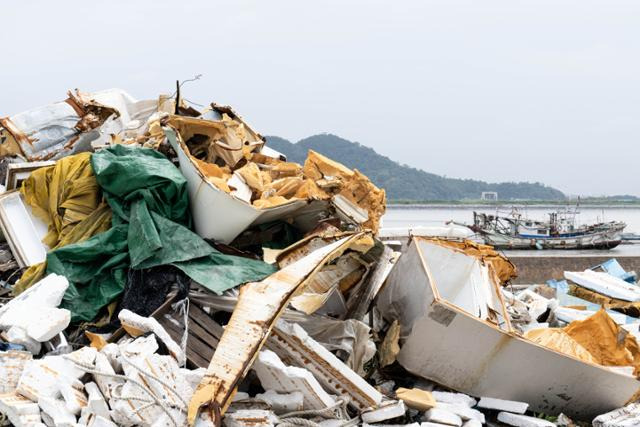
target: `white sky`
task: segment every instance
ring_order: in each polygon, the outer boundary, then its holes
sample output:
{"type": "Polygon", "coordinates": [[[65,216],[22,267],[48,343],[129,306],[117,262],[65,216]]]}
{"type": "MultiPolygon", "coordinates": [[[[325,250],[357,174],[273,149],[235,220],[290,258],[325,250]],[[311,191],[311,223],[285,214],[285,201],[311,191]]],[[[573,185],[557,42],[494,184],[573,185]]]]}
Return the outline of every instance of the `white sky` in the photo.
{"type": "Polygon", "coordinates": [[[299,1],[152,1],[68,2],[3,0],[0,15],[0,115],[8,115],[64,98],[67,89],[97,90],[120,86],[139,98],[155,97],[159,92],[172,92],[175,82],[203,73],[202,80],[184,86],[184,96],[199,103],[214,101],[231,104],[262,134],[281,136],[293,140],[327,131],[371,147],[394,160],[446,176],[499,181],[540,181],[572,194],[640,194],[640,140],[640,1],[523,1],[299,1]]]}

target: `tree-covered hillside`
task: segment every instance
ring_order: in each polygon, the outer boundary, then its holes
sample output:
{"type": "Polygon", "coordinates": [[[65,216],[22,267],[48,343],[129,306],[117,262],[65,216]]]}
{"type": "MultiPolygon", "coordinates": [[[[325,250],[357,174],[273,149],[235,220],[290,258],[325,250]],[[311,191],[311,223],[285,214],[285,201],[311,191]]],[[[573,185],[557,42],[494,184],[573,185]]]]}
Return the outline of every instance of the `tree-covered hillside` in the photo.
{"type": "Polygon", "coordinates": [[[342,163],[351,168],[356,168],[366,175],[378,186],[385,189],[389,200],[411,200],[416,201],[439,200],[478,200],[483,191],[496,191],[500,200],[561,200],[566,197],[561,191],[538,183],[515,182],[495,183],[488,183],[476,180],[447,178],[401,164],[377,153],[373,149],[331,134],[321,134],[306,138],[294,144],[280,137],[267,136],[267,146],[284,153],[290,161],[303,163],[310,148],[342,163]]]}

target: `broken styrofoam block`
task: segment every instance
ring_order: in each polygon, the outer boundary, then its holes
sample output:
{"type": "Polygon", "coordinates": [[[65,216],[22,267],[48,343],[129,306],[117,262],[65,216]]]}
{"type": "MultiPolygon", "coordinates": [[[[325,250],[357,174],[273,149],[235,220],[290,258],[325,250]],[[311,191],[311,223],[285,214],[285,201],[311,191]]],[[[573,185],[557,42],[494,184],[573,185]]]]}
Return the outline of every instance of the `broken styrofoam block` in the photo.
{"type": "Polygon", "coordinates": [[[350,405],[361,411],[367,408],[378,406],[382,400],[382,394],[328,350],[310,336],[300,325],[279,320],[273,329],[266,344],[267,348],[275,352],[287,364],[300,367],[309,370],[325,389],[334,394],[339,396],[350,405]]]}
{"type": "Polygon", "coordinates": [[[403,387],[396,389],[396,397],[404,402],[409,407],[421,411],[426,411],[436,406],[436,401],[431,392],[416,388],[410,389],[402,388],[403,387]]]}
{"type": "Polygon", "coordinates": [[[55,426],[70,425],[74,425],[76,422],[76,418],[67,408],[64,400],[52,397],[43,396],[38,399],[38,405],[42,411],[48,415],[52,419],[55,426]]]}
{"type": "Polygon", "coordinates": [[[485,415],[481,412],[475,409],[469,407],[465,405],[442,403],[438,403],[437,408],[445,409],[461,417],[462,421],[467,421],[473,419],[485,424],[485,415]]]}
{"type": "Polygon", "coordinates": [[[119,344],[119,353],[127,357],[140,356],[145,356],[153,354],[159,349],[158,344],[154,335],[146,335],[148,336],[141,337],[119,344]]]}
{"type": "Polygon", "coordinates": [[[76,379],[75,381],[69,382],[64,381],[59,384],[59,390],[60,394],[64,400],[67,409],[76,416],[80,414],[82,409],[87,406],[88,402],[87,397],[84,392],[84,384],[76,379]]]}
{"type": "Polygon", "coordinates": [[[215,422],[213,415],[211,411],[201,411],[197,419],[196,420],[194,427],[216,427],[215,422]]]}
{"type": "Polygon", "coordinates": [[[226,427],[267,427],[274,426],[278,421],[278,419],[272,411],[262,410],[242,409],[244,410],[239,410],[232,413],[227,413],[223,420],[223,425],[226,427]]]}
{"type": "MultiPolygon", "coordinates": [[[[341,427],[345,424],[345,420],[343,419],[327,419],[316,423],[320,426],[323,427],[341,427]]],[[[365,423],[361,425],[365,426],[369,425],[365,423]]]]}
{"type": "Polygon", "coordinates": [[[111,399],[111,390],[124,382],[117,378],[112,377],[111,375],[115,375],[113,368],[106,355],[100,352],[96,355],[95,366],[95,370],[107,375],[101,375],[93,374],[94,380],[106,400],[111,399]]]}
{"type": "Polygon", "coordinates": [[[98,415],[94,417],[93,417],[87,426],[88,427],[119,427],[109,419],[106,418],[98,415]]]}
{"type": "MultiPolygon", "coordinates": [[[[156,426],[177,424],[181,425],[186,423],[186,404],[194,391],[182,375],[176,359],[171,356],[167,356],[155,354],[139,354],[129,357],[125,356],[130,345],[122,352],[124,374],[130,380],[112,390],[111,406],[113,410],[111,415],[115,423],[129,425],[138,424],[156,426]],[[140,396],[147,398],[150,394],[160,399],[167,411],[166,413],[159,405],[150,405],[134,398],[140,396]],[[133,381],[144,385],[146,389],[142,390],[133,381]]],[[[139,347],[145,351],[146,346],[139,347]]]]}
{"type": "Polygon", "coordinates": [[[15,427],[31,426],[41,424],[40,407],[29,399],[14,392],[0,394],[0,413],[5,415],[15,427]]]}
{"type": "Polygon", "coordinates": [[[31,353],[35,355],[39,354],[41,350],[41,343],[30,337],[25,329],[19,326],[12,326],[6,331],[6,335],[7,339],[10,343],[22,345],[24,347],[31,353]]]}
{"type": "Polygon", "coordinates": [[[17,386],[17,392],[35,402],[41,397],[56,397],[59,391],[61,382],[72,383],[84,375],[84,371],[79,369],[70,361],[62,357],[72,357],[75,353],[77,361],[86,361],[85,355],[76,354],[84,350],[82,349],[65,356],[48,356],[42,359],[30,361],[26,364],[17,386]]]}
{"type": "Polygon", "coordinates": [[[206,368],[200,368],[192,370],[184,368],[180,368],[179,372],[189,384],[194,391],[204,376],[206,372],[206,368]]]}
{"type": "Polygon", "coordinates": [[[442,391],[432,391],[432,394],[436,401],[439,402],[453,404],[460,404],[472,407],[476,405],[477,401],[472,397],[462,393],[442,391]]]}
{"type": "Polygon", "coordinates": [[[495,398],[487,397],[481,397],[480,401],[478,402],[477,407],[487,409],[510,412],[517,414],[524,414],[528,408],[529,404],[524,402],[513,401],[495,398]]]}
{"type": "Polygon", "coordinates": [[[5,317],[10,318],[14,315],[11,312],[20,308],[20,306],[25,307],[22,303],[28,303],[28,307],[58,307],[69,285],[68,280],[63,276],[52,273],[47,276],[15,297],[6,304],[0,308],[0,320],[5,317]]]}
{"type": "Polygon", "coordinates": [[[425,421],[459,427],[462,426],[462,420],[459,416],[454,413],[447,410],[436,407],[429,410],[424,414],[423,419],[425,421]]]}
{"type": "Polygon", "coordinates": [[[39,342],[49,341],[68,326],[70,319],[70,311],[63,309],[58,309],[68,285],[68,281],[65,277],[54,274],[50,274],[0,308],[0,329],[6,330],[16,326],[22,328],[30,338],[39,342]]]}
{"type": "Polygon", "coordinates": [[[297,391],[290,393],[279,393],[273,390],[267,390],[265,393],[257,394],[255,398],[262,400],[270,405],[274,413],[281,414],[295,411],[299,411],[303,409],[304,396],[301,392],[297,391]]]}
{"type": "Polygon", "coordinates": [[[593,427],[604,427],[627,426],[635,426],[640,425],[640,403],[631,403],[631,404],[597,416],[593,421],[593,427]]]}
{"type": "Polygon", "coordinates": [[[423,422],[418,425],[421,427],[450,427],[450,425],[446,424],[431,422],[423,422]]]}
{"type": "Polygon", "coordinates": [[[96,383],[90,382],[85,384],[84,388],[87,393],[88,397],[88,402],[87,406],[90,410],[93,413],[97,416],[99,416],[109,420],[111,419],[109,413],[109,407],[96,383]]]}
{"type": "Polygon", "coordinates": [[[280,393],[288,393],[299,391],[303,393],[304,397],[304,409],[323,409],[329,406],[333,406],[336,402],[321,386],[313,375],[308,370],[298,367],[286,366],[275,353],[269,350],[263,350],[259,354],[257,359],[253,367],[264,389],[272,389],[280,393]]]}
{"type": "Polygon", "coordinates": [[[519,427],[556,427],[556,424],[546,420],[538,418],[507,412],[499,412],[497,420],[508,425],[519,427]]]}
{"type": "Polygon", "coordinates": [[[147,332],[151,332],[157,336],[166,346],[172,356],[176,358],[180,366],[184,366],[186,362],[186,356],[179,345],[174,341],[159,322],[154,317],[143,317],[124,308],[118,315],[124,329],[131,335],[135,337],[147,332]]]}
{"type": "Polygon", "coordinates": [[[56,427],[54,420],[47,414],[45,412],[41,411],[40,413],[41,421],[48,427],[56,427]]]}
{"type": "MultiPolygon", "coordinates": [[[[361,427],[419,427],[423,426],[430,427],[438,427],[443,425],[438,424],[428,423],[424,423],[420,424],[420,423],[415,422],[408,424],[376,424],[374,425],[366,423],[362,423],[361,427]]],[[[344,420],[326,420],[329,421],[337,421],[339,426],[345,424],[344,420]]],[[[334,427],[336,424],[327,424],[326,427],[334,427]]],[[[324,421],[320,423],[320,425],[325,427],[324,421]]]]}
{"type": "Polygon", "coordinates": [[[32,359],[32,354],[29,352],[14,350],[10,350],[5,352],[0,352],[0,393],[4,394],[15,390],[26,363],[32,359]]]}
{"type": "Polygon", "coordinates": [[[120,356],[120,348],[117,344],[113,343],[109,343],[100,349],[100,353],[106,356],[113,369],[116,374],[122,373],[122,366],[119,358],[120,356]]]}
{"type": "Polygon", "coordinates": [[[21,325],[26,325],[26,331],[30,337],[39,342],[49,341],[69,326],[71,318],[71,312],[66,309],[52,308],[44,307],[38,308],[36,313],[28,313],[26,321],[21,325]]]}
{"type": "Polygon", "coordinates": [[[365,411],[361,413],[361,418],[364,423],[377,423],[399,417],[404,416],[406,412],[406,408],[403,400],[395,401],[384,402],[377,408],[365,411]]]}
{"type": "Polygon", "coordinates": [[[474,419],[470,419],[470,420],[465,421],[462,426],[463,427],[482,427],[483,425],[483,423],[479,421],[474,419]]]}

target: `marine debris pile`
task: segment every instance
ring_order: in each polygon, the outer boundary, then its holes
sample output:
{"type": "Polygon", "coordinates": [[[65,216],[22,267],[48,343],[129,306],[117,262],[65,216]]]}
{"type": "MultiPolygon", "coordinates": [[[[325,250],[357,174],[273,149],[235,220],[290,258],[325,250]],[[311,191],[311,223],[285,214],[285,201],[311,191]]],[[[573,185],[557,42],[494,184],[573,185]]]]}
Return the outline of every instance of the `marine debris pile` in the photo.
{"type": "Polygon", "coordinates": [[[0,424],[20,426],[349,426],[354,425],[473,426],[639,425],[640,380],[640,291],[633,272],[626,272],[614,260],[583,272],[565,272],[566,280],[550,280],[547,284],[513,285],[517,270],[507,258],[494,249],[451,234],[446,227],[412,238],[404,251],[382,240],[378,233],[386,195],[364,175],[312,150],[301,166],[277,152],[231,108],[213,103],[198,110],[176,96],[161,95],[157,100],[138,101],[120,89],[94,93],[70,92],[64,101],[0,119],[0,153],[4,187],[0,195],[0,225],[4,239],[0,249],[0,424]]]}

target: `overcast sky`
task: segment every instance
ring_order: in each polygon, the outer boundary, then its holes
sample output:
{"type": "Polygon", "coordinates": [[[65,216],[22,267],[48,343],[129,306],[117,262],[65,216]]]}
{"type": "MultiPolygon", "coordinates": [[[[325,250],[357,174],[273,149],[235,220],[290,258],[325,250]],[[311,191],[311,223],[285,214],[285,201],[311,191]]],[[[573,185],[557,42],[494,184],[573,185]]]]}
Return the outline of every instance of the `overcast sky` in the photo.
{"type": "Polygon", "coordinates": [[[0,15],[0,115],[8,115],[64,98],[67,89],[97,90],[120,86],[139,99],[173,91],[175,81],[202,74],[201,80],[184,86],[184,95],[199,104],[211,101],[232,104],[261,134],[278,135],[294,141],[318,133],[327,132],[360,142],[397,161],[450,177],[474,178],[492,181],[539,181],[571,194],[640,194],[640,1],[538,1],[371,1],[112,1],[106,2],[4,1],[0,15]]]}

